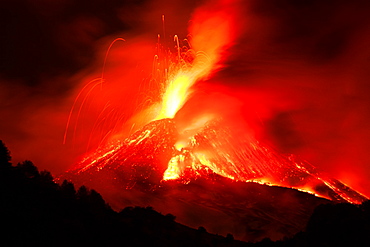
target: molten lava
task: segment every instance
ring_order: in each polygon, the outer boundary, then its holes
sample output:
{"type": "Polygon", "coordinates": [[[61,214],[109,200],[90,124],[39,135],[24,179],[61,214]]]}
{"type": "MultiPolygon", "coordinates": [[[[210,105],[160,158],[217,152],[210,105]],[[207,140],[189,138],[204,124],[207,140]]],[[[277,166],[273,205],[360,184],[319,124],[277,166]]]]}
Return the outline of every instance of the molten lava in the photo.
{"type": "Polygon", "coordinates": [[[284,187],[293,188],[340,202],[360,203],[364,201],[365,197],[337,180],[331,179],[320,173],[309,163],[299,161],[293,156],[286,157],[262,145],[251,137],[243,136],[236,137],[222,120],[214,120],[207,123],[202,129],[189,139],[189,144],[178,150],[175,146],[176,142],[180,136],[173,120],[169,119],[161,119],[149,123],[122,142],[118,142],[98,151],[82,161],[79,167],[69,171],[67,177],[78,175],[73,180],[87,181],[94,177],[99,177],[104,180],[116,180],[120,187],[128,189],[139,184],[144,185],[143,190],[152,190],[169,180],[176,180],[185,184],[200,178],[210,178],[215,174],[235,181],[254,182],[284,187]]]}
{"type": "Polygon", "coordinates": [[[114,181],[113,185],[125,189],[130,189],[137,186],[145,190],[154,190],[172,179],[185,184],[200,178],[213,178],[219,176],[235,181],[244,182],[255,182],[297,189],[336,201],[346,201],[352,203],[360,203],[368,199],[337,180],[329,178],[321,173],[307,162],[300,161],[292,155],[288,156],[282,155],[258,142],[246,131],[234,129],[229,120],[224,118],[221,113],[206,113],[201,115],[198,122],[186,125],[182,122],[179,130],[176,115],[192,94],[193,86],[198,81],[211,76],[214,71],[222,66],[222,53],[235,35],[232,28],[235,23],[235,17],[225,16],[227,12],[207,14],[196,21],[192,28],[193,36],[188,46],[180,47],[179,39],[175,36],[176,50],[172,55],[164,49],[157,53],[154,67],[156,80],[162,89],[158,93],[161,99],[152,109],[153,120],[123,140],[116,140],[100,147],[94,152],[81,161],[78,167],[69,171],[66,176],[82,181],[90,181],[94,178],[101,178],[95,183],[104,183],[109,180],[114,181]]]}

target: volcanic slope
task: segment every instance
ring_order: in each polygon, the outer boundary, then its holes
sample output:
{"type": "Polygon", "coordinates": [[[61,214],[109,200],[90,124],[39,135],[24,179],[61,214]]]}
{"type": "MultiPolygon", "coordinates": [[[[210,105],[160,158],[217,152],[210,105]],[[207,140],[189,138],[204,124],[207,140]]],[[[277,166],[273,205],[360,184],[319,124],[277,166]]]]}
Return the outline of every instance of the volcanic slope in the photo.
{"type": "Polygon", "coordinates": [[[79,185],[84,184],[99,191],[114,209],[120,209],[127,206],[151,206],[159,211],[176,215],[179,222],[192,227],[204,226],[212,233],[224,234],[231,233],[238,239],[249,241],[257,241],[267,237],[275,240],[292,235],[304,229],[310,215],[318,204],[330,202],[329,200],[290,188],[302,188],[310,184],[316,193],[337,202],[352,200],[358,202],[367,199],[353,190],[336,180],[323,178],[312,166],[303,162],[296,162],[293,157],[285,157],[262,146],[251,138],[235,138],[231,130],[219,121],[212,121],[190,138],[187,146],[179,150],[174,147],[179,137],[174,119],[163,119],[149,123],[123,141],[114,143],[97,151],[85,159],[75,168],[62,175],[58,180],[67,179],[79,185]],[[251,181],[268,181],[270,185],[256,183],[251,181]]]}

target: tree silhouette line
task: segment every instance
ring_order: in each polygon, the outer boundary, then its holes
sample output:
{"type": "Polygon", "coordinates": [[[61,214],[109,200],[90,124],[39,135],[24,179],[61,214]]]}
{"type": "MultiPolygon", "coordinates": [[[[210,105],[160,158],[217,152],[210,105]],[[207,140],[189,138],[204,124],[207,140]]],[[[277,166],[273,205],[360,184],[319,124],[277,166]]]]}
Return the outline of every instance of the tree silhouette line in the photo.
{"type": "Polygon", "coordinates": [[[170,214],[164,215],[149,207],[128,207],[119,212],[113,211],[97,191],[83,186],[76,189],[73,183],[65,180],[60,184],[55,183],[51,173],[47,171],[40,171],[32,162],[27,160],[16,165],[12,165],[10,152],[0,139],[0,220],[2,227],[0,231],[0,246],[166,246],[275,246],[363,246],[370,246],[370,200],[358,205],[354,205],[346,203],[321,205],[316,208],[308,223],[305,231],[298,233],[293,237],[274,242],[269,239],[265,239],[257,243],[247,243],[235,240],[231,233],[225,237],[210,233],[203,227],[193,229],[175,222],[175,216],[170,214]]]}

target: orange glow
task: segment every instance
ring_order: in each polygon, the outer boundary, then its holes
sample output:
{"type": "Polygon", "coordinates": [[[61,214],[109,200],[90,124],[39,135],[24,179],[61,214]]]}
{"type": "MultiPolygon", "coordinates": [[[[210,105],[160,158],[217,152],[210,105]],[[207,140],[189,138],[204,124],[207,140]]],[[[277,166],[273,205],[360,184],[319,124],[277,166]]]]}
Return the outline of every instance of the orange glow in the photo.
{"type": "Polygon", "coordinates": [[[191,93],[190,88],[195,82],[195,78],[191,78],[186,75],[179,75],[169,82],[166,91],[163,96],[161,109],[160,112],[156,118],[157,119],[169,118],[173,118],[178,110],[182,107],[191,93]]]}
{"type": "MultiPolygon", "coordinates": [[[[230,7],[234,1],[219,1],[217,10],[212,9],[199,11],[194,16],[193,23],[190,29],[191,35],[184,50],[180,45],[179,39],[175,35],[176,50],[173,54],[165,52],[158,48],[155,56],[153,70],[153,78],[150,82],[155,81],[159,89],[154,92],[156,101],[152,102],[137,115],[150,113],[149,123],[132,131],[135,121],[130,127],[130,133],[123,140],[106,146],[102,145],[98,150],[80,163],[81,167],[72,172],[79,174],[89,174],[106,169],[111,177],[111,171],[121,170],[132,180],[138,177],[142,180],[154,177],[160,177],[162,182],[168,180],[177,180],[181,182],[186,182],[198,177],[221,176],[236,181],[261,183],[272,186],[280,186],[298,189],[322,197],[333,199],[327,195],[334,192],[334,200],[360,203],[367,198],[337,180],[326,178],[307,162],[299,161],[296,157],[283,155],[257,141],[250,133],[244,124],[235,124],[240,119],[226,118],[221,113],[206,111],[197,114],[197,120],[177,122],[176,116],[188,101],[193,92],[195,84],[201,80],[211,77],[213,72],[221,68],[226,49],[232,44],[237,35],[237,20],[236,9],[230,7]],[[144,174],[131,174],[143,167],[150,171],[144,174]],[[322,192],[314,188],[321,187],[325,187],[322,192]]],[[[94,81],[89,84],[93,90],[95,86],[100,85],[100,81],[94,81]]]]}
{"type": "Polygon", "coordinates": [[[193,62],[189,63],[182,59],[180,49],[179,40],[177,36],[173,37],[176,43],[177,41],[178,63],[168,69],[169,78],[165,82],[165,91],[163,95],[159,113],[155,119],[169,118],[173,118],[175,115],[188,99],[192,92],[191,87],[200,79],[209,77],[211,73],[222,67],[222,55],[236,37],[235,30],[237,23],[235,15],[235,8],[230,12],[230,6],[236,1],[219,1],[218,11],[195,13],[193,23],[189,29],[192,38],[188,42],[191,49],[186,53],[195,53],[193,62]]]}
{"type": "Polygon", "coordinates": [[[179,163],[184,161],[184,157],[182,156],[175,156],[177,157],[172,157],[168,164],[168,168],[166,170],[163,175],[163,180],[170,180],[179,179],[181,174],[180,168],[180,164],[179,163]]]}

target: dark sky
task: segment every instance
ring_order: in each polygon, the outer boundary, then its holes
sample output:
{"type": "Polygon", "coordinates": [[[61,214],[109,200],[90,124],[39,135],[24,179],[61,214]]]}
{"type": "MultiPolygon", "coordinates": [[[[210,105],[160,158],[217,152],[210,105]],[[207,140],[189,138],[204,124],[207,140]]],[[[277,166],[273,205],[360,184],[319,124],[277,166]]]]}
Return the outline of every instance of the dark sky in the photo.
{"type": "MultiPolygon", "coordinates": [[[[241,111],[253,129],[258,139],[285,153],[296,153],[321,169],[362,191],[370,192],[370,155],[368,151],[370,144],[370,82],[370,47],[370,2],[363,0],[264,0],[237,1],[239,25],[236,29],[238,38],[227,51],[226,67],[205,83],[227,89],[228,93],[242,102],[241,111]]],[[[1,109],[0,137],[8,145],[16,162],[25,159],[31,159],[41,168],[57,173],[69,167],[82,153],[80,145],[87,139],[77,141],[75,145],[63,145],[63,136],[69,110],[77,93],[88,77],[99,74],[103,61],[105,51],[111,41],[118,37],[126,38],[128,50],[140,49],[135,44],[143,44],[141,50],[148,54],[122,55],[122,64],[128,64],[125,73],[130,73],[132,67],[151,65],[140,58],[152,55],[158,33],[163,33],[161,17],[165,13],[167,38],[176,34],[185,38],[192,11],[206,1],[185,1],[179,4],[174,1],[64,0],[3,0],[0,12],[1,37],[0,42],[0,97],[1,109]]]]}

